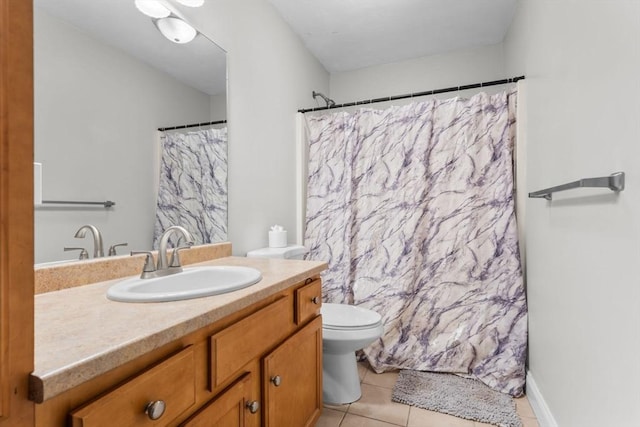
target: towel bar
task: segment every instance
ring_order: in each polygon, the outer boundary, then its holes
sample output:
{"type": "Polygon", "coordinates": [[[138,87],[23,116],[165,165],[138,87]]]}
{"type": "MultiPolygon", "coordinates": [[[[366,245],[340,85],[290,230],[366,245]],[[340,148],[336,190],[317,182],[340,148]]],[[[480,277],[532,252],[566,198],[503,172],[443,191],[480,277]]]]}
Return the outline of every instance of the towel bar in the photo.
{"type": "Polygon", "coordinates": [[[578,188],[608,188],[613,191],[618,192],[623,191],[625,187],[625,172],[617,172],[605,177],[585,178],[573,182],[529,193],[529,198],[544,198],[547,200],[552,200],[552,193],[578,188]]]}
{"type": "Polygon", "coordinates": [[[101,205],[105,208],[109,208],[115,205],[115,202],[109,200],[102,202],[80,201],[60,201],[44,200],[43,199],[42,204],[59,204],[82,205],[101,205]]]}

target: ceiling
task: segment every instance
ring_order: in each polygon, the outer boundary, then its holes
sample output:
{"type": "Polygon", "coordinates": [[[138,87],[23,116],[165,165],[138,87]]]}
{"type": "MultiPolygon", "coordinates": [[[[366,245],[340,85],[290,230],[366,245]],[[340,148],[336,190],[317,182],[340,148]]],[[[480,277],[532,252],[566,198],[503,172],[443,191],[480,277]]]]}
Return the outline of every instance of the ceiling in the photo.
{"type": "Polygon", "coordinates": [[[502,41],[514,16],[517,0],[273,0],[269,0],[304,42],[307,47],[329,72],[342,72],[386,63],[390,63],[465,48],[495,44],[502,41]]]}
{"type": "MultiPolygon", "coordinates": [[[[307,47],[329,72],[339,72],[446,52],[458,49],[494,44],[502,41],[515,13],[516,0],[269,0],[297,34],[301,37],[307,47]]],[[[224,51],[201,34],[191,43],[180,45],[169,42],[156,29],[150,19],[137,10],[133,0],[34,0],[34,5],[49,14],[64,20],[91,36],[128,53],[205,93],[220,94],[226,91],[226,59],[224,51]]],[[[172,0],[165,0],[179,17],[182,9],[192,16],[208,16],[211,12],[208,8],[211,0],[206,0],[202,10],[187,10],[172,0]]]]}
{"type": "MultiPolygon", "coordinates": [[[[150,65],[165,72],[180,81],[202,92],[212,95],[226,93],[226,56],[223,50],[202,35],[197,36],[192,42],[180,45],[171,42],[162,36],[149,18],[138,11],[134,4],[134,0],[34,0],[34,6],[51,15],[67,22],[83,32],[107,44],[124,51],[150,65]]],[[[181,16],[178,3],[168,3],[177,15],[181,16]]]]}

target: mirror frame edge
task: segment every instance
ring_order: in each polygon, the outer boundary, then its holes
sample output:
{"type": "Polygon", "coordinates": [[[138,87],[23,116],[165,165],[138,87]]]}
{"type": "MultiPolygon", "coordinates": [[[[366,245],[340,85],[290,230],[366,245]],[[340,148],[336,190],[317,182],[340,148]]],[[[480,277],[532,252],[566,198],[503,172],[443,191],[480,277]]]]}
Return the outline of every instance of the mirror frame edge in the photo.
{"type": "Polygon", "coordinates": [[[28,397],[29,374],[34,370],[34,282],[33,261],[34,257],[33,168],[33,117],[33,2],[24,0],[0,0],[0,71],[0,203],[0,414],[0,425],[35,425],[35,404],[28,397]]]}

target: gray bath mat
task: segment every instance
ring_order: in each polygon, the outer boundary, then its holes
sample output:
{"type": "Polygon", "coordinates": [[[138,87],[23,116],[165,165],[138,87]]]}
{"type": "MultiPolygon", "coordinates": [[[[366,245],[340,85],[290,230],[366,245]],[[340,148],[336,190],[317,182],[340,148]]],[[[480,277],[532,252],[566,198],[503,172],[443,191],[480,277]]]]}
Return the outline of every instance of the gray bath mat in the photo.
{"type": "Polygon", "coordinates": [[[493,390],[479,381],[464,378],[451,374],[435,373],[407,370],[401,370],[393,391],[392,400],[397,402],[447,414],[470,420],[492,424],[502,427],[522,427],[520,419],[516,412],[515,402],[510,396],[493,390]]]}

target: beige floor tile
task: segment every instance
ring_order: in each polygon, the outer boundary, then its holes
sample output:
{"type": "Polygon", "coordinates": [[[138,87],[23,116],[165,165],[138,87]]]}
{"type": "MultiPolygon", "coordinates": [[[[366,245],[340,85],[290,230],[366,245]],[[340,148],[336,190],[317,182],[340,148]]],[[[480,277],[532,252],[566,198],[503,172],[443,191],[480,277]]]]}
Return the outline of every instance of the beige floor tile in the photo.
{"type": "Polygon", "coordinates": [[[344,417],[345,413],[338,411],[326,408],[324,408],[318,421],[316,424],[316,427],[339,427],[341,422],[344,417]]]}
{"type": "Polygon", "coordinates": [[[485,423],[474,422],[473,426],[476,427],[495,427],[494,425],[485,423]]]}
{"type": "Polygon", "coordinates": [[[474,427],[474,422],[472,421],[452,416],[415,407],[411,407],[407,427],[474,427]]]}
{"type": "MultiPolygon", "coordinates": [[[[393,424],[377,420],[356,415],[347,413],[340,427],[395,427],[399,424],[393,424]]],[[[404,426],[404,424],[401,425],[404,426]]]]}
{"type": "Polygon", "coordinates": [[[521,417],[522,423],[523,423],[523,427],[539,427],[539,424],[535,418],[527,418],[521,417]]]}
{"type": "Polygon", "coordinates": [[[330,409],[342,412],[347,412],[349,408],[350,404],[335,405],[329,404],[324,404],[324,407],[330,409]]]}
{"type": "Polygon", "coordinates": [[[368,370],[362,382],[363,383],[373,385],[385,388],[393,389],[395,385],[398,375],[398,371],[389,372],[378,374],[371,370],[368,370]]]}
{"type": "Polygon", "coordinates": [[[518,414],[521,418],[536,418],[535,414],[526,396],[514,399],[516,406],[516,410],[518,414]]]}
{"type": "Polygon", "coordinates": [[[362,384],[362,396],[360,400],[351,404],[347,414],[353,414],[404,426],[406,425],[409,413],[409,406],[396,403],[391,401],[392,390],[367,384],[362,384]]]}
{"type": "Polygon", "coordinates": [[[370,369],[368,362],[358,362],[357,366],[358,368],[358,372],[361,383],[362,382],[367,373],[370,369]]]}

